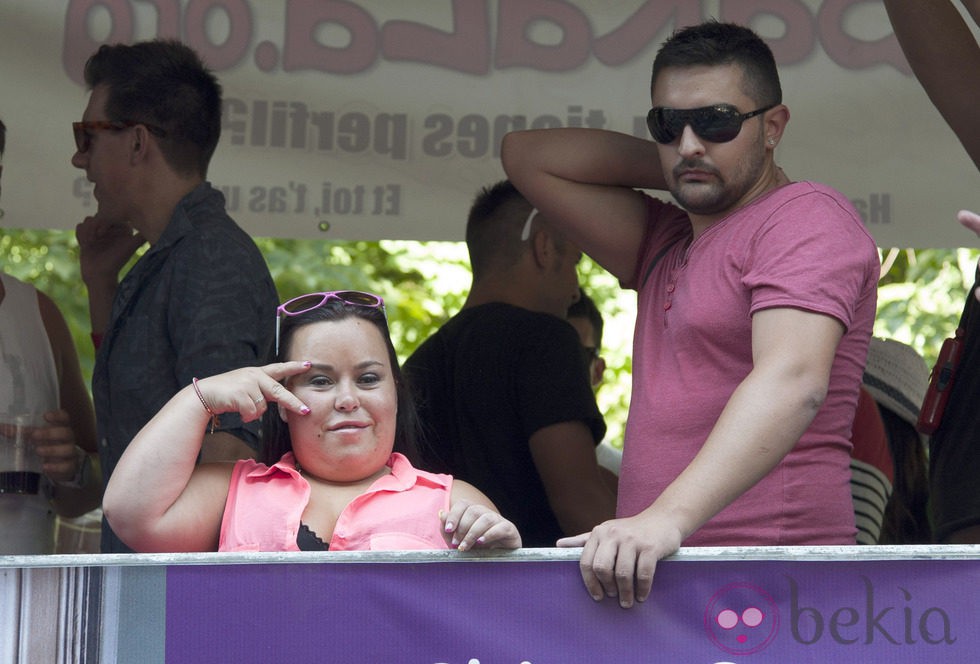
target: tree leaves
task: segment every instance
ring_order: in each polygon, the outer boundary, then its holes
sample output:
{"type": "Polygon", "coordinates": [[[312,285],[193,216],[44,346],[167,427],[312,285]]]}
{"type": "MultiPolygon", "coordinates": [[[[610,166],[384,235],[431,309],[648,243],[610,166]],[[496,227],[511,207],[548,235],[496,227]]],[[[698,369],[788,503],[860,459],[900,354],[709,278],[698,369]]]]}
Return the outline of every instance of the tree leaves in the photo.
{"type": "MultiPolygon", "coordinates": [[[[471,282],[466,244],[447,242],[299,240],[259,237],[256,241],[266,259],[282,300],[312,291],[355,289],[376,292],[386,299],[392,337],[402,360],[462,306],[471,282]]],[[[880,281],[875,335],[907,342],[921,352],[931,367],[943,340],[954,332],[973,277],[979,251],[972,249],[940,250],[882,250],[887,270],[880,281]]],[[[78,246],[72,231],[0,229],[0,268],[46,292],[58,304],[69,323],[86,377],[90,379],[95,352],[90,341],[87,294],[78,274],[78,246]]],[[[580,281],[602,312],[605,322],[602,353],[608,365],[604,385],[597,395],[609,426],[608,440],[620,445],[629,402],[633,324],[635,317],[635,294],[622,291],[614,278],[585,256],[579,265],[580,281]]]]}

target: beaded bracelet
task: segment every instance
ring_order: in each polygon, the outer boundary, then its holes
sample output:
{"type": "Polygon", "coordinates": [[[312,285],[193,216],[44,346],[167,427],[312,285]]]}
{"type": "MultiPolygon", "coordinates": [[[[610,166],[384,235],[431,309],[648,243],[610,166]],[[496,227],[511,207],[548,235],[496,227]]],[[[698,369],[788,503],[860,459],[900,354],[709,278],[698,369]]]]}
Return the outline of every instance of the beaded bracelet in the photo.
{"type": "Polygon", "coordinates": [[[210,422],[210,428],[209,433],[213,434],[216,426],[220,426],[219,415],[214,412],[203,396],[198,385],[198,380],[195,376],[192,380],[193,388],[205,409],[211,417],[210,422]]]}

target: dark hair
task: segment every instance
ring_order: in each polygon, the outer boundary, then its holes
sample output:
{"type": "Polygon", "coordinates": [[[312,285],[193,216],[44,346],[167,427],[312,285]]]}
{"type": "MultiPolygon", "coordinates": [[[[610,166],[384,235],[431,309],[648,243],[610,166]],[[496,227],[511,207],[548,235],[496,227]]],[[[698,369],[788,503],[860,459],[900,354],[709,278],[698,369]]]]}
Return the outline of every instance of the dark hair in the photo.
{"type": "MultiPolygon", "coordinates": [[[[324,321],[337,322],[354,317],[371,322],[379,331],[387,349],[396,390],[397,404],[396,430],[393,451],[402,453],[416,466],[418,461],[417,442],[419,427],[417,414],[411,395],[403,377],[395,349],[392,342],[384,312],[378,309],[344,303],[338,300],[331,300],[322,306],[307,312],[282,318],[280,329],[280,349],[276,361],[286,361],[294,334],[297,330],[309,324],[324,321]]],[[[292,451],[292,443],[288,427],[279,415],[277,408],[269,408],[263,418],[263,431],[260,461],[268,465],[275,463],[287,452],[292,451]]]]}
{"type": "Polygon", "coordinates": [[[932,544],[932,535],[928,511],[928,463],[923,442],[913,425],[890,409],[879,403],[879,409],[885,429],[894,466],[893,491],[886,505],[881,531],[878,544],[932,544]]]}
{"type": "Polygon", "coordinates": [[[652,90],[661,71],[671,67],[738,65],[743,72],[742,89],[760,107],[782,103],[782,92],[774,57],[768,45],[751,29],[737,24],[708,21],[701,24],[684,28],[677,31],[662,45],[653,63],[651,86],[652,90]]]}
{"type": "Polygon", "coordinates": [[[220,138],[221,122],[221,86],[193,50],[176,40],[152,40],[129,45],[123,44],[103,45],[90,57],[85,66],[85,81],[90,88],[105,84],[108,89],[106,108],[107,119],[115,121],[133,121],[162,129],[166,135],[158,138],[162,152],[169,165],[179,174],[205,177],[209,163],[220,138]]]}
{"type": "Polygon", "coordinates": [[[6,127],[2,120],[0,120],[0,156],[2,156],[5,150],[6,132],[6,127]]]}
{"type": "Polygon", "coordinates": [[[584,291],[580,289],[580,298],[568,308],[567,318],[586,318],[590,323],[594,331],[596,348],[601,347],[603,328],[603,318],[595,303],[584,291]]]}
{"type": "Polygon", "coordinates": [[[520,234],[526,220],[532,209],[531,205],[509,180],[502,180],[489,187],[484,187],[477,195],[469,212],[465,236],[474,280],[478,280],[496,269],[510,267],[519,261],[524,249],[520,234]]]}

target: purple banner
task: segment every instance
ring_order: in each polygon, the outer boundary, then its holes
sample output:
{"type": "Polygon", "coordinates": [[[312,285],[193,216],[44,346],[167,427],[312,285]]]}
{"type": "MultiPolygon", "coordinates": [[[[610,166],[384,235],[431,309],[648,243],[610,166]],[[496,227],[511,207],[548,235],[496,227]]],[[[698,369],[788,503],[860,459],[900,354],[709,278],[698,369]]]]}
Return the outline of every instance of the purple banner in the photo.
{"type": "Polygon", "coordinates": [[[980,560],[815,561],[664,561],[658,568],[653,595],[642,605],[627,611],[608,600],[596,604],[585,593],[574,561],[487,562],[452,561],[407,563],[340,563],[173,566],[167,570],[166,662],[234,662],[307,661],[440,664],[543,664],[551,662],[888,662],[933,662],[972,661],[980,649],[980,622],[977,617],[980,560]]]}

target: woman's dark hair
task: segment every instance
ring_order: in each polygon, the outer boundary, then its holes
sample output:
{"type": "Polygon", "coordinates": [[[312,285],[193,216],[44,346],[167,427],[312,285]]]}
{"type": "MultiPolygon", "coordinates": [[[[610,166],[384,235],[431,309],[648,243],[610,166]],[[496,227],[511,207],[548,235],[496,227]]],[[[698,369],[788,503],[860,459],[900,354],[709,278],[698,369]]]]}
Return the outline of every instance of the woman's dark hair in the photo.
{"type": "Polygon", "coordinates": [[[932,534],[928,511],[929,487],[927,458],[922,440],[915,428],[905,419],[879,403],[879,408],[885,428],[894,464],[894,475],[893,490],[885,509],[883,523],[877,544],[932,544],[932,534]]]}
{"type": "Polygon", "coordinates": [[[594,336],[594,341],[598,349],[601,348],[604,324],[602,315],[593,299],[582,290],[580,290],[580,298],[568,308],[567,314],[567,318],[583,318],[587,319],[593,328],[594,336]]]}
{"type": "MultiPolygon", "coordinates": [[[[345,303],[338,300],[330,300],[322,306],[300,314],[282,317],[280,325],[280,349],[275,361],[284,361],[288,357],[293,335],[300,328],[315,322],[337,322],[354,317],[371,322],[379,331],[386,346],[397,395],[397,417],[393,451],[403,454],[416,466],[418,461],[417,444],[419,425],[415,406],[402,374],[395,349],[391,340],[385,313],[379,309],[345,303]]],[[[260,461],[268,465],[274,464],[287,452],[292,451],[292,443],[288,427],[279,415],[278,409],[274,407],[268,409],[263,418],[263,429],[260,461]]]]}

